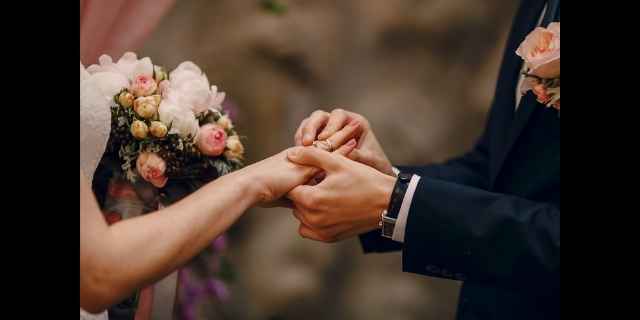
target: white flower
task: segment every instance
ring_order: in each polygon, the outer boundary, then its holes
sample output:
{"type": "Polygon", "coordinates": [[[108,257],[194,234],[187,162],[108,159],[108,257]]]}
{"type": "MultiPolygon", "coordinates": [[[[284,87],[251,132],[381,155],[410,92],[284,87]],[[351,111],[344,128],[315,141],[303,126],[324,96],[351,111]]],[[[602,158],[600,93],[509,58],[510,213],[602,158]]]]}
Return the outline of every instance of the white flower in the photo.
{"type": "Polygon", "coordinates": [[[117,63],[114,63],[111,57],[107,55],[100,56],[98,65],[92,65],[87,68],[87,71],[91,74],[103,72],[114,72],[119,73],[126,77],[129,81],[133,81],[137,76],[142,75],[150,77],[153,77],[153,73],[154,67],[150,58],[146,57],[142,59],[138,59],[135,53],[127,52],[119,59],[117,63]]]}
{"type": "Polygon", "coordinates": [[[190,109],[196,114],[204,112],[210,109],[219,109],[221,104],[225,97],[224,93],[218,93],[215,86],[210,87],[208,80],[199,67],[190,61],[187,61],[182,63],[174,70],[169,74],[169,85],[166,90],[166,97],[174,103],[183,108],[190,109]]]}
{"type": "Polygon", "coordinates": [[[160,120],[166,125],[171,127],[170,134],[179,134],[182,138],[186,138],[190,136],[194,138],[197,136],[199,128],[199,123],[194,114],[190,109],[182,108],[170,100],[164,99],[161,103],[158,111],[160,120]]]}
{"type": "Polygon", "coordinates": [[[128,87],[128,81],[122,74],[114,72],[103,72],[92,74],[84,73],[81,65],[80,100],[81,106],[92,106],[101,105],[105,108],[108,108],[113,101],[114,96],[120,92],[124,88],[128,87]]]}
{"type": "Polygon", "coordinates": [[[218,92],[217,90],[217,86],[212,86],[211,89],[211,93],[209,105],[209,109],[219,110],[218,111],[222,110],[222,104],[226,96],[225,92],[218,92]]]}

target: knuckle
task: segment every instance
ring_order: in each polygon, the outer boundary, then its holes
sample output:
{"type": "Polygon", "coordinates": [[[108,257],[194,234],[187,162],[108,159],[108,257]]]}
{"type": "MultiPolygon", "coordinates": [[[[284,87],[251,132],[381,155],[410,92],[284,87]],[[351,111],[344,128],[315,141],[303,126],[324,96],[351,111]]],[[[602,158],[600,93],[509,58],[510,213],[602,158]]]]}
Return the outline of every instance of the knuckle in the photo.
{"type": "Polygon", "coordinates": [[[321,109],[318,109],[316,110],[312,113],[313,118],[314,117],[318,117],[323,116],[327,114],[327,112],[321,109]]]}
{"type": "Polygon", "coordinates": [[[329,231],[321,231],[321,233],[319,235],[321,238],[323,242],[329,243],[333,243],[337,241],[337,239],[336,235],[329,231]]]}
{"type": "Polygon", "coordinates": [[[353,118],[361,123],[362,125],[367,126],[369,125],[369,123],[367,119],[363,116],[359,114],[355,114],[353,118]]]}
{"type": "Polygon", "coordinates": [[[309,224],[315,227],[319,227],[323,226],[326,221],[326,220],[323,216],[319,215],[309,215],[307,218],[309,224]]]}
{"type": "Polygon", "coordinates": [[[315,209],[319,205],[319,201],[318,196],[317,196],[313,194],[309,194],[305,196],[304,201],[304,205],[309,208],[315,209]]]}

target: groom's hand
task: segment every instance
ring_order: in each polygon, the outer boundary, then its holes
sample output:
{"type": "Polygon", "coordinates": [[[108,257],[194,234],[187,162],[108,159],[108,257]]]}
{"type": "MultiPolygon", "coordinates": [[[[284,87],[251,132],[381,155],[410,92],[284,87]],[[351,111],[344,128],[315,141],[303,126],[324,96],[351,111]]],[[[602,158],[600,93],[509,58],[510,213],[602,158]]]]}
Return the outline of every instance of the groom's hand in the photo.
{"type": "Polygon", "coordinates": [[[299,232],[303,237],[326,242],[333,242],[357,235],[377,228],[382,211],[387,208],[396,179],[367,166],[351,160],[343,156],[330,153],[314,147],[297,147],[288,150],[288,160],[299,165],[321,168],[326,173],[326,177],[318,184],[313,186],[305,185],[298,186],[289,192],[287,197],[293,201],[295,217],[301,222],[299,232]]]}
{"type": "Polygon", "coordinates": [[[344,143],[346,137],[351,137],[353,133],[352,127],[356,127],[360,128],[355,137],[358,141],[357,147],[347,155],[349,158],[372,167],[386,174],[395,176],[391,164],[375,136],[367,119],[359,114],[341,109],[334,109],[330,114],[321,110],[314,111],[308,118],[303,120],[295,135],[294,139],[297,146],[308,146],[312,144],[314,140],[329,140],[331,144],[337,147],[344,143]]]}
{"type": "MultiPolygon", "coordinates": [[[[299,185],[307,183],[313,177],[317,175],[321,170],[316,167],[299,165],[288,160],[287,157],[287,149],[277,154],[239,170],[236,174],[241,174],[251,181],[252,188],[258,199],[257,204],[262,207],[292,207],[290,201],[284,197],[290,190],[299,185]]],[[[332,153],[342,157],[352,151],[356,144],[356,140],[352,139],[332,153]]]]}

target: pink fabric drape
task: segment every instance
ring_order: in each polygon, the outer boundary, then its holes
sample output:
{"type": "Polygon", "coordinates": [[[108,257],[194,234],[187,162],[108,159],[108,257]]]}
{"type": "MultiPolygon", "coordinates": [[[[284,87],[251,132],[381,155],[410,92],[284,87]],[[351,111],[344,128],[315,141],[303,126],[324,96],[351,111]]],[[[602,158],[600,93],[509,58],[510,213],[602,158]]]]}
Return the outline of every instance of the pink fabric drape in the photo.
{"type": "Polygon", "coordinates": [[[124,52],[137,50],[158,24],[162,18],[171,8],[176,0],[80,0],[80,59],[84,65],[96,63],[98,58],[102,54],[110,54],[116,61],[124,52]]]}

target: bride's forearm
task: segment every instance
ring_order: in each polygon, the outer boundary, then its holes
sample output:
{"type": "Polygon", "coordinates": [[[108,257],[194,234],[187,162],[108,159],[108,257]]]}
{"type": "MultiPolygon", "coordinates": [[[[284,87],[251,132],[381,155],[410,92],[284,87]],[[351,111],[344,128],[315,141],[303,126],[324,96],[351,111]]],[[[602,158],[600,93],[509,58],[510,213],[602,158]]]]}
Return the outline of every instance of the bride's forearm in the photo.
{"type": "Polygon", "coordinates": [[[220,178],[175,204],[154,213],[120,222],[106,229],[103,235],[102,252],[95,252],[90,264],[85,265],[83,272],[90,272],[97,288],[101,288],[101,298],[96,308],[100,309],[105,308],[121,299],[136,289],[160,279],[185,263],[208,245],[212,240],[230,227],[245,211],[259,200],[260,195],[256,185],[243,169],[220,178]]]}

